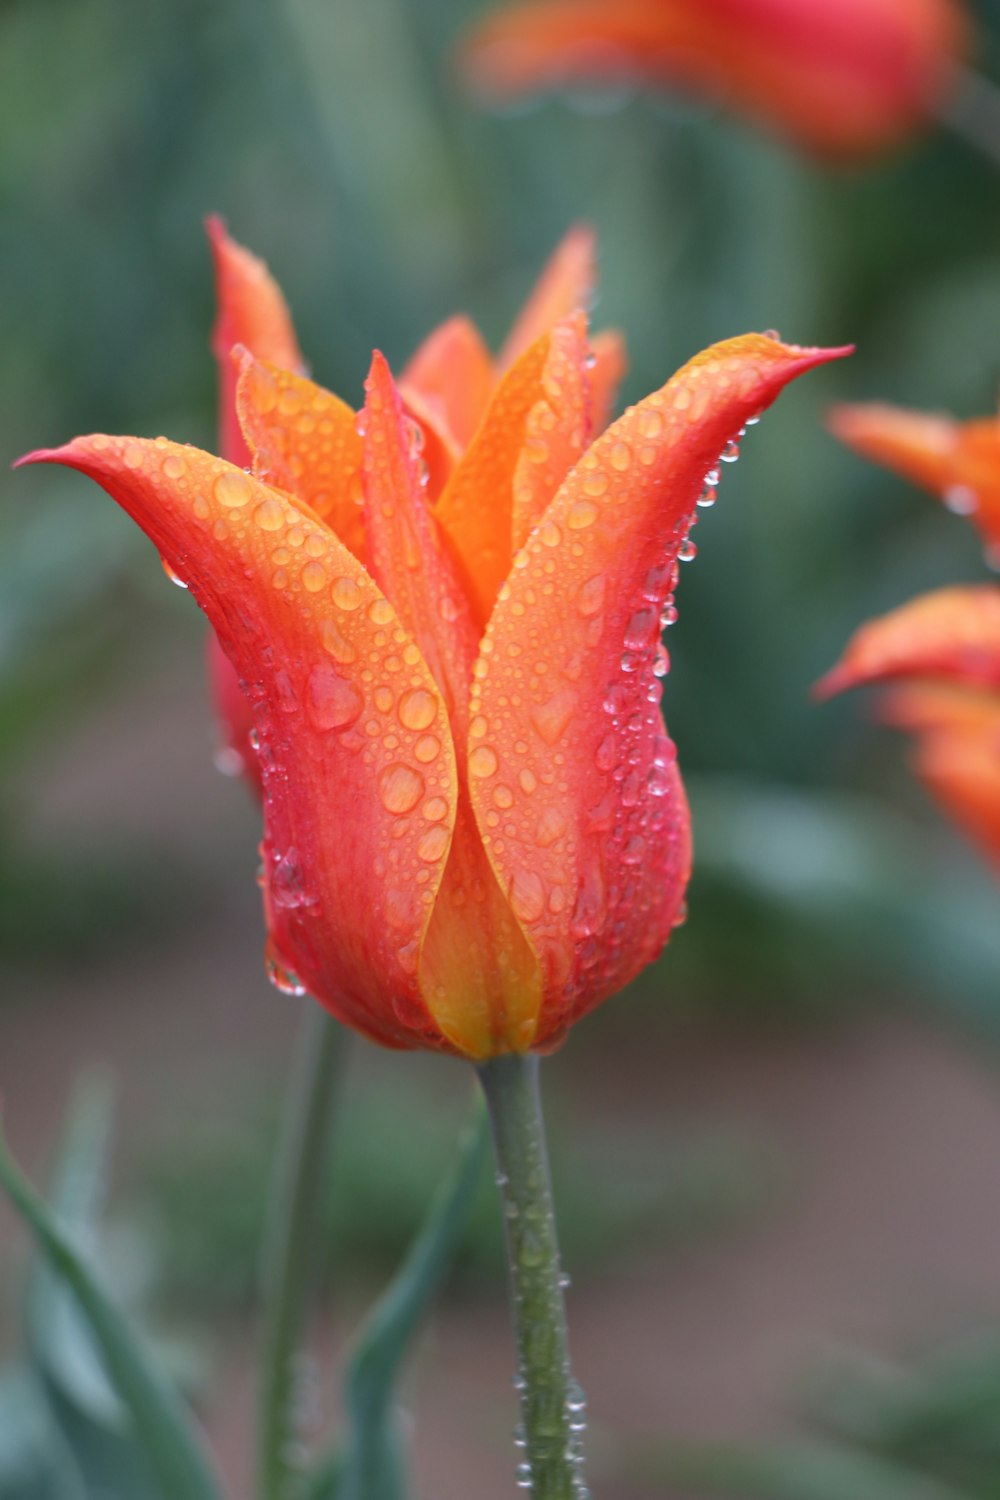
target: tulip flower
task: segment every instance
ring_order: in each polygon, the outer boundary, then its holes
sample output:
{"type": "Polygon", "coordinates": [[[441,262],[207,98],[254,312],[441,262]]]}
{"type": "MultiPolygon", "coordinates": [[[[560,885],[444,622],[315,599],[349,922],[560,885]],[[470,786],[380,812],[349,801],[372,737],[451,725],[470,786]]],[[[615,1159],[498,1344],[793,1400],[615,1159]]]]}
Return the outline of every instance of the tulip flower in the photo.
{"type": "Polygon", "coordinates": [[[578,84],[643,83],[730,103],[732,108],[811,151],[830,158],[863,158],[899,144],[926,124],[954,84],[957,63],[967,48],[969,27],[964,7],[956,0],[513,0],[485,19],[472,33],[463,51],[463,67],[475,86],[492,98],[507,99],[540,89],[578,84]]]}
{"type": "Polygon", "coordinates": [[[915,773],[937,802],[1000,873],[1000,587],[987,585],[946,588],[923,596],[860,628],[839,663],[818,685],[817,692],[823,697],[860,684],[891,683],[879,706],[880,718],[916,736],[912,760],[915,773]]]}
{"type": "Polygon", "coordinates": [[[792,378],[844,351],[808,350],[755,334],[713,346],[595,439],[591,429],[590,352],[582,313],[574,313],[512,355],[472,439],[434,502],[425,483],[422,436],[382,355],[374,355],[361,414],[299,374],[239,352],[236,405],[253,472],[168,440],[88,436],[29,457],[88,473],[137,521],[209,618],[252,706],[264,798],[263,887],[272,963],[286,986],[307,989],[344,1022],[389,1047],[442,1049],[476,1058],[554,1048],[574,1021],[625,984],[659,953],[681,911],[691,860],[689,820],[675,755],[658,709],[665,658],[659,635],[699,496],[722,451],[792,378]]]}
{"type": "MultiPolygon", "coordinates": [[[[499,355],[494,360],[476,326],[465,316],[454,316],[431,333],[406,365],[400,383],[406,413],[421,428],[430,499],[437,499],[458,459],[473,439],[502,374],[545,332],[591,301],[596,285],[595,236],[586,225],[572,228],[552,257],[520,313],[499,355]]],[[[212,216],[207,225],[214,260],[218,313],[211,343],[219,371],[221,457],[243,468],[252,462],[236,408],[236,369],[231,352],[239,344],[257,358],[289,371],[304,373],[305,367],[285,299],[264,263],[229,236],[221,220],[212,216]]],[[[235,670],[212,631],[208,639],[208,669],[223,746],[219,761],[221,769],[244,774],[258,793],[261,789],[260,762],[252,751],[253,713],[235,670]]],[[[591,424],[596,433],[606,426],[626,364],[624,343],[616,331],[599,332],[591,342],[592,366],[589,373],[591,424]]]]}
{"type": "Polygon", "coordinates": [[[954,512],[968,517],[981,533],[989,555],[1000,555],[1000,419],[993,417],[961,422],[943,413],[914,412],[874,403],[837,406],[830,415],[830,429],[854,450],[910,480],[936,495],[954,512]]]}

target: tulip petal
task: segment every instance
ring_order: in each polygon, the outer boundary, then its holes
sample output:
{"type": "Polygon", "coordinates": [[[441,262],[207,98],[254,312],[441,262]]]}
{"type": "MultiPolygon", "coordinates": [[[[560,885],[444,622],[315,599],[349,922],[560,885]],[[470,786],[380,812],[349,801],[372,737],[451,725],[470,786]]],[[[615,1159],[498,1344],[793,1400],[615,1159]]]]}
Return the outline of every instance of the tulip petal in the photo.
{"type": "Polygon", "coordinates": [[[460,315],[451,318],[434,330],[418,348],[403,371],[399,384],[405,400],[413,397],[415,408],[435,422],[445,442],[451,441],[460,451],[469,443],[485,411],[494,380],[492,357],[474,324],[466,317],[460,315]]]}
{"type": "Polygon", "coordinates": [[[664,387],[614,423],[572,470],[515,562],[490,620],[474,673],[469,759],[471,800],[494,870],[542,964],[545,998],[535,1045],[553,1044],[572,1020],[628,981],[659,952],[679,914],[690,867],[689,819],[671,744],[663,729],[656,676],[660,616],[673,586],[678,552],[692,522],[704,477],[745,421],[770,404],[793,377],[846,351],[801,349],[756,334],[715,346],[697,357],[664,387]]]}
{"type": "Polygon", "coordinates": [[[479,625],[485,625],[502,582],[510,569],[514,481],[524,442],[529,416],[538,401],[545,399],[545,373],[552,346],[552,332],[544,334],[519,357],[498,383],[478,432],[456,468],[435,510],[436,518],[449,538],[479,625]]]}
{"type": "Polygon", "coordinates": [[[615,330],[603,330],[592,337],[591,346],[593,365],[590,371],[592,429],[594,433],[602,432],[610,420],[616,404],[618,389],[628,370],[627,350],[623,336],[615,330]]]}
{"type": "Polygon", "coordinates": [[[336,1016],[387,1045],[449,1048],[420,998],[416,980],[420,952],[443,871],[458,796],[454,751],[437,685],[390,603],[344,545],[286,496],[199,450],[165,442],[95,436],[30,456],[33,461],[60,462],[92,476],[136,520],[206,612],[254,702],[264,785],[265,902],[272,938],[282,961],[336,1016]],[[433,825],[444,830],[428,848],[427,832],[433,825]],[[425,707],[412,728],[414,701],[425,707]]]}
{"type": "Polygon", "coordinates": [[[994,418],[961,423],[944,414],[912,412],[881,403],[835,406],[828,419],[832,432],[854,450],[938,496],[952,510],[971,519],[990,548],[1000,549],[1000,420],[994,418]]]}
{"type": "Polygon", "coordinates": [[[839,663],[816,685],[815,694],[823,699],[858,685],[901,677],[942,678],[974,686],[1000,687],[1000,589],[991,585],[949,587],[926,594],[861,627],[853,637],[839,663]]]}
{"type": "MultiPolygon", "coordinates": [[[[427,505],[408,419],[384,358],[376,353],[366,385],[364,456],[365,521],[372,572],[421,650],[442,691],[452,728],[463,744],[467,729],[469,689],[479,638],[451,556],[438,537],[437,524],[427,505]]],[[[448,864],[422,951],[419,973],[420,992],[437,1025],[456,1049],[476,1058],[531,1047],[540,998],[539,967],[513,916],[486,857],[471,810],[463,774],[448,864]]],[[[425,835],[426,848],[447,848],[446,827],[432,823],[425,835]]],[[[425,702],[413,703],[414,727],[423,727],[425,702]]],[[[411,704],[404,698],[399,711],[405,722],[410,716],[411,704]]]]}
{"type": "Polygon", "coordinates": [[[588,355],[585,316],[581,313],[551,329],[549,352],[541,374],[541,393],[526,417],[523,443],[515,465],[512,488],[511,555],[521,548],[566,476],[581,455],[590,437],[590,394],[585,363],[588,355]]]}
{"type": "Polygon", "coordinates": [[[237,412],[256,478],[295,497],[326,523],[358,560],[365,561],[365,534],[362,518],[361,489],[362,439],[357,429],[357,415],[347,404],[308,379],[259,359],[243,348],[232,355],[239,372],[236,393],[237,412]]]}
{"type": "Polygon", "coordinates": [[[468,79],[487,96],[504,99],[540,89],[577,84],[626,85],[645,82],[715,99],[730,99],[735,107],[825,155],[861,156],[896,143],[928,120],[936,103],[954,83],[954,60],[966,50],[969,27],[961,7],[950,0],[687,0],[524,0],[500,8],[473,31],[461,58],[468,79]]]}
{"type": "Polygon", "coordinates": [[[928,734],[919,740],[911,756],[914,771],[941,808],[981,851],[1000,875],[1000,738],[995,723],[991,734],[952,733],[928,734]]]}
{"type": "Polygon", "coordinates": [[[220,371],[220,436],[222,457],[242,468],[249,466],[249,457],[236,414],[235,391],[237,376],[229,357],[235,344],[242,344],[256,356],[287,370],[301,370],[303,363],[286,301],[264,262],[229,237],[222,219],[212,215],[206,222],[216,273],[217,316],[212,337],[212,348],[220,371]]]}
{"type": "Polygon", "coordinates": [[[951,734],[994,737],[1000,754],[1000,696],[994,691],[976,689],[935,680],[912,679],[897,682],[877,695],[876,714],[880,721],[899,729],[921,734],[951,734]]]}
{"type": "Polygon", "coordinates": [[[499,371],[505,371],[539,338],[575,313],[590,310],[597,281],[596,254],[596,234],[590,225],[578,224],[569,230],[544,268],[506,340],[497,361],[499,371]]]}

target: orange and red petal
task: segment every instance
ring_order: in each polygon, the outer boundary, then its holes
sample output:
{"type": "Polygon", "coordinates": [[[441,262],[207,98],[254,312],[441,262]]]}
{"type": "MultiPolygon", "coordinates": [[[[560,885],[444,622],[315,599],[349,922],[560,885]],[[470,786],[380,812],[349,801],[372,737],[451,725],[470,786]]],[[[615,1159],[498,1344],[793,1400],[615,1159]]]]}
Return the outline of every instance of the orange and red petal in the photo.
{"type": "Polygon", "coordinates": [[[466,73],[488,95],[503,98],[534,90],[584,82],[646,82],[730,102],[732,106],[822,155],[859,157],[897,143],[929,120],[938,101],[954,83],[954,64],[967,48],[969,22],[958,0],[526,0],[500,8],[473,32],[463,57],[466,73]]]}
{"type": "Polygon", "coordinates": [[[212,348],[218,364],[220,389],[220,444],[222,457],[242,467],[249,466],[249,457],[237,418],[235,403],[236,374],[229,358],[234,345],[241,344],[257,357],[289,370],[300,370],[303,363],[292,322],[284,297],[264,262],[233,240],[219,217],[211,216],[206,223],[215,267],[217,312],[212,338],[212,348]]]}
{"type": "Polygon", "coordinates": [[[961,423],[942,413],[922,413],[877,403],[835,406],[828,420],[833,433],[855,451],[935,494],[954,512],[970,517],[989,547],[1000,548],[1000,420],[993,418],[961,423]]]}
{"type": "Polygon", "coordinates": [[[573,465],[579,460],[591,436],[591,400],[587,366],[589,356],[585,315],[579,312],[551,330],[547,357],[541,373],[541,392],[526,417],[522,444],[513,475],[510,558],[525,542],[573,465]]]}
{"type": "Polygon", "coordinates": [[[589,312],[595,291],[597,279],[595,230],[589,225],[579,223],[569,230],[548,261],[513,326],[498,357],[497,366],[501,372],[507,369],[539,338],[576,312],[589,312]]]}
{"type": "Polygon", "coordinates": [[[96,436],[31,456],[35,460],[61,463],[92,476],[135,519],[208,616],[253,703],[264,790],[264,895],[273,948],[315,996],[345,1022],[389,1046],[450,1048],[420,998],[417,983],[420,953],[441,879],[457,802],[457,780],[453,746],[437,686],[393,606],[342,543],[285,495],[199,450],[165,442],[96,436]],[[411,728],[414,701],[433,707],[433,727],[411,728]],[[428,832],[443,825],[447,835],[428,842],[428,832]]]}
{"type": "Polygon", "coordinates": [[[993,585],[949,587],[926,594],[861,627],[850,641],[839,663],[816,685],[815,692],[821,699],[855,686],[904,677],[945,679],[971,686],[1000,687],[1000,588],[993,585]]]}
{"type": "Polygon", "coordinates": [[[493,359],[477,328],[466,316],[457,315],[444,322],[428,336],[413,355],[402,373],[399,384],[405,400],[412,400],[416,412],[427,414],[445,443],[454,442],[460,450],[469,443],[483,415],[494,383],[493,359]]]}
{"type": "Polygon", "coordinates": [[[500,586],[510,567],[514,475],[522,452],[529,413],[544,393],[542,383],[552,335],[548,332],[528,348],[499,381],[475,437],[458,464],[434,511],[455,555],[478,625],[485,625],[500,586]]]}
{"type": "Polygon", "coordinates": [[[673,751],[660,714],[660,621],[674,585],[678,553],[688,534],[706,475],[748,418],[770,405],[790,379],[845,351],[801,349],[755,335],[714,346],[691,362],[660,391],[629,411],[597,440],[566,480],[514,563],[491,618],[475,669],[468,760],[473,808],[498,880],[541,962],[545,995],[535,1045],[551,1045],[577,1016],[620,988],[660,951],[681,911],[691,858],[689,819],[673,751]]]}
{"type": "Polygon", "coordinates": [[[325,523],[360,561],[365,561],[365,537],[362,519],[361,472],[363,445],[354,411],[343,401],[304,377],[254,357],[249,351],[237,348],[232,357],[239,371],[236,393],[237,411],[256,478],[295,497],[325,523]]]}
{"type": "Polygon", "coordinates": [[[990,862],[996,874],[1000,876],[1000,743],[995,732],[990,735],[967,733],[928,734],[919,739],[912,756],[914,770],[937,803],[990,862]]]}
{"type": "Polygon", "coordinates": [[[626,344],[623,336],[615,330],[602,330],[591,338],[591,354],[593,362],[589,372],[591,395],[591,426],[595,434],[602,432],[612,417],[617,401],[619,387],[628,371],[628,361],[626,344]]]}

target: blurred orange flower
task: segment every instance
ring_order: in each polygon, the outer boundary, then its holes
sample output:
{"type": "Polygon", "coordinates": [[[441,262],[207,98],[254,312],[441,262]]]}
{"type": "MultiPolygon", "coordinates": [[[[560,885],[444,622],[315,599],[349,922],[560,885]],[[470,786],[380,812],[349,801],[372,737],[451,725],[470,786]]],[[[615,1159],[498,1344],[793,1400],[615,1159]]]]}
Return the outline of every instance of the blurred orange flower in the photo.
{"type": "Polygon", "coordinates": [[[880,403],[835,406],[828,421],[832,431],[852,449],[934,493],[953,511],[970,519],[980,532],[990,557],[1000,557],[1000,419],[994,416],[961,423],[947,414],[913,412],[880,403]]]}
{"type": "Polygon", "coordinates": [[[487,95],[501,100],[539,89],[584,83],[644,82],[727,101],[737,110],[824,157],[861,158],[903,142],[925,124],[953,82],[955,65],[967,49],[969,28],[965,8],[956,0],[512,0],[474,29],[461,56],[467,76],[487,95]]]}
{"type": "Polygon", "coordinates": [[[688,807],[659,706],[667,657],[659,639],[699,498],[741,431],[794,377],[844,351],[805,350],[756,334],[713,346],[595,439],[592,355],[581,311],[549,326],[551,299],[543,316],[519,332],[472,437],[434,493],[425,461],[428,428],[408,415],[404,390],[412,389],[446,454],[469,398],[467,384],[453,385],[443,363],[432,388],[417,358],[398,387],[382,355],[374,355],[361,414],[305,378],[238,349],[235,404],[252,471],[166,439],[88,436],[29,458],[71,466],[95,478],[140,525],[209,618],[251,704],[264,793],[263,887],[272,963],[284,988],[306,988],[342,1020],[387,1046],[436,1048],[475,1057],[556,1046],[569,1025],[636,975],[660,951],[681,911],[691,860],[688,807]]]}
{"type": "Polygon", "coordinates": [[[883,720],[915,734],[914,769],[933,797],[1000,872],[1000,587],[986,585],[947,588],[921,597],[862,627],[853,638],[839,664],[817,686],[822,697],[865,683],[894,683],[882,697],[878,709],[883,720]]]}

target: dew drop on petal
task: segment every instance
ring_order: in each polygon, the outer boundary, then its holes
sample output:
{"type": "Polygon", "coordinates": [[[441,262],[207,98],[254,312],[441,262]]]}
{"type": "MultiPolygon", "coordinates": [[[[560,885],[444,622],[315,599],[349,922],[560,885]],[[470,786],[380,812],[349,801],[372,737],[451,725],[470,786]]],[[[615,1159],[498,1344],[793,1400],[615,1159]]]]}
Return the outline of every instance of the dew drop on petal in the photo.
{"type": "Polygon", "coordinates": [[[238,509],[248,504],[252,495],[252,487],[248,477],[236,469],[224,472],[216,478],[213,488],[215,497],[219,504],[228,509],[238,509]]]}
{"type": "Polygon", "coordinates": [[[432,724],[437,714],[437,704],[433,695],[425,689],[417,688],[403,694],[400,700],[398,710],[400,720],[405,727],[414,731],[424,730],[432,724]]]}
{"type": "Polygon", "coordinates": [[[450,838],[449,830],[439,823],[426,831],[420,839],[417,846],[417,852],[419,857],[426,862],[431,863],[440,859],[447,849],[450,838]]]}
{"type": "Polygon", "coordinates": [[[536,872],[528,870],[516,872],[511,881],[509,895],[511,906],[516,916],[522,921],[530,923],[537,921],[542,915],[545,909],[545,890],[541,879],[536,872]]]}
{"type": "Polygon", "coordinates": [[[307,710],[314,725],[321,730],[338,730],[346,728],[357,719],[363,706],[363,698],[358,686],[340,676],[332,666],[321,664],[314,667],[310,673],[307,684],[307,710]]]}
{"type": "Polygon", "coordinates": [[[320,562],[313,560],[303,566],[301,577],[304,588],[311,593],[316,593],[323,589],[327,581],[326,571],[320,562]]]}
{"type": "Polygon", "coordinates": [[[480,745],[473,750],[469,758],[469,770],[472,775],[478,778],[487,778],[496,773],[498,766],[498,760],[495,752],[490,746],[480,745]]]}
{"type": "Polygon", "coordinates": [[[334,603],[337,607],[346,612],[352,612],[358,609],[363,601],[362,591],[354,580],[346,576],[342,576],[334,581],[331,591],[331,595],[334,603]]]}
{"type": "Polygon", "coordinates": [[[257,506],[253,513],[253,519],[256,525],[264,531],[273,532],[281,530],[285,523],[285,509],[277,499],[267,499],[257,506]]]}
{"type": "Polygon", "coordinates": [[[571,507],[566,518],[566,523],[570,530],[578,531],[589,528],[597,518],[598,512],[597,506],[590,501],[584,500],[577,500],[571,507]]]}
{"type": "Polygon", "coordinates": [[[388,811],[395,814],[403,814],[413,810],[424,791],[424,780],[421,774],[412,768],[402,763],[395,763],[386,768],[381,774],[379,781],[380,794],[383,804],[388,811]]]}

